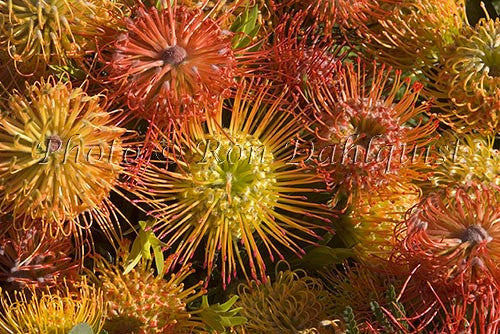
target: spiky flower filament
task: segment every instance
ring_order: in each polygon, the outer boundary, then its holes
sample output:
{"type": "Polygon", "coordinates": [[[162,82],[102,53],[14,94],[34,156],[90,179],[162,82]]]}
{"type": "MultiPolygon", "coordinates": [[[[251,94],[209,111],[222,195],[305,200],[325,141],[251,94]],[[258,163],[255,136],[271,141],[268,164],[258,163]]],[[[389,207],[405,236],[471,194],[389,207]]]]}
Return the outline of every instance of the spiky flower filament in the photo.
{"type": "Polygon", "coordinates": [[[401,69],[420,69],[433,64],[439,59],[440,47],[451,44],[461,32],[466,23],[465,0],[404,0],[392,7],[392,12],[378,20],[378,25],[373,25],[363,32],[365,38],[363,42],[367,52],[373,55],[382,62],[401,69]]]}
{"type": "Polygon", "coordinates": [[[321,321],[329,318],[331,304],[328,292],[324,288],[320,280],[307,276],[304,272],[287,270],[278,272],[274,280],[269,279],[264,283],[259,283],[255,281],[239,286],[238,291],[239,299],[238,306],[242,307],[240,314],[248,319],[244,327],[250,333],[295,333],[313,327],[317,327],[321,321]]]}
{"type": "Polygon", "coordinates": [[[143,263],[125,275],[121,264],[113,265],[101,259],[97,263],[98,278],[102,286],[107,307],[106,321],[104,327],[110,334],[119,334],[124,333],[145,334],[160,333],[164,334],[191,333],[202,327],[201,319],[194,315],[187,309],[187,305],[205,293],[204,289],[198,289],[202,282],[188,288],[185,287],[183,281],[194,271],[187,265],[167,279],[160,277],[155,277],[153,270],[143,263]]]}
{"type": "Polygon", "coordinates": [[[428,179],[423,182],[419,185],[427,195],[438,188],[445,188],[456,185],[465,185],[471,182],[476,182],[500,186],[500,156],[498,150],[494,148],[494,138],[477,134],[473,134],[458,136],[451,132],[446,132],[442,136],[436,143],[436,150],[437,154],[435,163],[430,164],[431,173],[428,179]]]}
{"type": "Polygon", "coordinates": [[[416,159],[409,153],[418,151],[428,143],[436,127],[436,123],[431,120],[425,123],[420,116],[428,108],[425,103],[417,106],[417,99],[422,85],[418,83],[410,85],[409,79],[401,80],[401,71],[392,72],[384,66],[377,68],[375,64],[369,73],[359,59],[356,66],[350,63],[337,66],[338,81],[333,85],[324,84],[310,89],[314,121],[309,127],[314,136],[315,152],[309,167],[315,169],[324,179],[329,187],[335,191],[354,193],[359,190],[380,190],[389,183],[417,179],[422,175],[413,169],[423,163],[422,159],[416,159]],[[412,119],[417,119],[417,126],[412,127],[407,122],[412,119]],[[399,100],[396,95],[400,90],[404,92],[399,100]]]}
{"type": "Polygon", "coordinates": [[[51,287],[55,286],[62,277],[71,282],[75,280],[78,275],[78,271],[79,265],[76,260],[72,258],[74,251],[74,246],[69,238],[59,237],[52,237],[38,226],[36,221],[26,230],[14,225],[4,217],[2,224],[9,223],[10,227],[3,234],[0,238],[0,280],[3,284],[17,289],[32,286],[38,288],[47,286],[51,287]]]}
{"type": "Polygon", "coordinates": [[[419,273],[427,280],[433,283],[435,287],[449,289],[458,294],[466,291],[476,297],[487,292],[490,284],[498,284],[499,273],[498,266],[500,253],[499,240],[499,227],[500,219],[499,190],[497,186],[485,184],[470,184],[462,187],[451,187],[445,190],[431,194],[422,200],[414,209],[404,222],[402,232],[406,234],[400,238],[400,245],[397,249],[401,252],[401,256],[409,262],[411,266],[420,265],[419,273]]]}
{"type": "Polygon", "coordinates": [[[99,26],[109,24],[110,18],[109,12],[117,5],[107,0],[92,0],[88,1],[78,0],[46,0],[42,1],[24,0],[5,0],[0,3],[0,22],[1,30],[0,44],[6,49],[20,71],[29,73],[33,71],[42,70],[49,65],[66,65],[70,59],[81,57],[88,51],[96,49],[92,38],[103,33],[99,26]]]}
{"type": "Polygon", "coordinates": [[[191,10],[174,2],[172,5],[168,1],[165,9],[146,8],[142,5],[137,6],[132,17],[126,19],[122,30],[117,31],[116,39],[104,51],[112,54],[111,58],[106,60],[106,80],[118,89],[117,95],[125,95],[129,107],[143,117],[150,119],[155,115],[155,122],[164,123],[182,115],[196,113],[194,106],[215,104],[220,95],[227,94],[233,83],[235,72],[235,60],[231,47],[231,36],[220,28],[218,21],[212,19],[200,10],[196,9],[191,10]]]}
{"type": "Polygon", "coordinates": [[[324,209],[322,205],[307,201],[307,194],[320,192],[315,183],[321,180],[298,165],[289,163],[292,157],[293,147],[289,142],[300,132],[300,123],[295,121],[291,113],[291,106],[283,100],[287,91],[278,96],[268,94],[272,86],[244,82],[235,93],[234,101],[225,106],[222,99],[214,117],[206,121],[194,120],[189,123],[188,136],[177,149],[179,158],[174,159],[173,154],[167,158],[167,163],[175,163],[175,168],[164,169],[165,162],[149,164],[142,178],[142,186],[137,190],[141,201],[149,204],[153,209],[150,213],[158,219],[158,224],[155,228],[170,247],[176,245],[176,253],[180,255],[177,261],[182,262],[191,257],[205,239],[205,261],[209,275],[213,269],[217,251],[221,253],[223,284],[228,283],[237,269],[237,263],[246,276],[248,265],[244,265],[240,252],[244,251],[248,254],[249,269],[252,277],[257,278],[257,269],[261,278],[265,278],[264,257],[260,250],[265,249],[273,261],[275,253],[281,257],[278,245],[286,247],[298,254],[304,253],[296,241],[313,242],[317,237],[314,228],[325,227],[324,209]],[[258,247],[257,242],[262,242],[264,246],[258,247]]]}
{"type": "Polygon", "coordinates": [[[2,181],[0,189],[0,211],[11,213],[16,217],[24,216],[28,219],[40,219],[62,225],[65,220],[74,221],[76,217],[86,211],[98,210],[116,185],[118,176],[122,169],[120,165],[122,152],[121,139],[126,130],[114,125],[115,117],[104,109],[104,102],[101,96],[89,96],[80,88],[73,88],[71,83],[63,83],[50,78],[26,87],[25,93],[14,92],[1,107],[0,126],[0,177],[2,181]]]}
{"type": "Polygon", "coordinates": [[[103,293],[92,285],[89,285],[84,278],[75,292],[64,281],[59,290],[44,289],[40,294],[33,288],[22,291],[16,291],[12,294],[3,294],[0,301],[3,311],[0,315],[0,327],[4,333],[15,334],[31,333],[36,334],[66,334],[76,325],[80,323],[87,323],[97,334],[102,328],[104,320],[103,316],[104,308],[103,293]]]}
{"type": "Polygon", "coordinates": [[[484,133],[494,134],[500,131],[500,18],[494,19],[483,19],[474,27],[466,27],[462,35],[458,36],[452,45],[443,49],[440,61],[444,66],[435,74],[429,73],[432,79],[426,93],[436,98],[436,105],[443,111],[438,114],[443,121],[457,131],[462,132],[480,131],[484,133]]]}

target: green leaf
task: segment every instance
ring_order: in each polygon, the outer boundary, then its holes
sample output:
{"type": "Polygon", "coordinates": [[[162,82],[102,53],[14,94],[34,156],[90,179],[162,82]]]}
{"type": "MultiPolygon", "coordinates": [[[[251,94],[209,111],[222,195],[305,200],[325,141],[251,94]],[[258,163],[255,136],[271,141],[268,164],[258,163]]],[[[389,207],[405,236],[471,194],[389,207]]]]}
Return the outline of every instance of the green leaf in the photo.
{"type": "Polygon", "coordinates": [[[241,325],[245,323],[247,319],[237,314],[243,309],[240,307],[231,309],[234,305],[238,298],[238,296],[232,296],[229,300],[222,304],[218,303],[214,305],[209,305],[207,296],[203,296],[199,314],[206,326],[212,331],[225,332],[225,328],[228,328],[241,325]]]}
{"type": "Polygon", "coordinates": [[[346,248],[333,248],[324,245],[320,245],[309,250],[302,258],[299,265],[304,268],[313,269],[320,269],[327,266],[343,263],[347,259],[354,256],[352,249],[346,248]]]}
{"type": "Polygon", "coordinates": [[[346,334],[358,334],[360,333],[358,327],[355,317],[353,309],[349,306],[347,306],[344,311],[343,317],[346,325],[346,334]]]}
{"type": "Polygon", "coordinates": [[[93,330],[92,329],[88,324],[84,323],[79,323],[72,328],[68,334],[94,334],[93,330]]]}
{"type": "Polygon", "coordinates": [[[235,21],[230,28],[231,31],[235,33],[232,43],[233,49],[243,48],[249,45],[254,37],[256,36],[261,27],[258,21],[259,9],[256,4],[254,7],[248,8],[242,13],[237,17],[235,21]]]}

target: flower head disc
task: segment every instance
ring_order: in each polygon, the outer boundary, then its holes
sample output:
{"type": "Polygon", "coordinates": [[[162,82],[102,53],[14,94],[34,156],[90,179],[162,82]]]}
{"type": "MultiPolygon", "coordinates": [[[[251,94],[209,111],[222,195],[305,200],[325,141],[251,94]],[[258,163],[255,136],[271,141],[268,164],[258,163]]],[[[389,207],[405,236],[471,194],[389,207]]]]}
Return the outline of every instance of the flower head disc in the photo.
{"type": "Polygon", "coordinates": [[[407,124],[409,120],[426,111],[426,103],[416,107],[418,95],[422,85],[418,83],[411,86],[400,78],[400,72],[393,73],[389,70],[374,67],[370,74],[358,60],[357,66],[350,64],[338,66],[338,80],[334,86],[326,84],[311,89],[311,96],[315,96],[312,106],[315,122],[309,127],[315,138],[315,153],[310,168],[314,168],[325,180],[331,189],[344,193],[348,192],[354,194],[358,191],[380,190],[391,183],[417,179],[422,176],[412,169],[422,163],[421,159],[408,158],[410,151],[417,151],[428,142],[436,127],[436,123],[432,121],[423,124],[421,119],[415,128],[407,124]],[[398,101],[395,94],[404,88],[403,96],[398,101]]]}
{"type": "Polygon", "coordinates": [[[82,57],[88,51],[96,49],[92,38],[103,33],[99,26],[110,24],[110,12],[116,5],[112,1],[106,0],[46,0],[42,1],[26,0],[8,0],[0,3],[0,45],[6,49],[20,71],[29,73],[46,68],[49,65],[66,65],[70,59],[82,57]]]}
{"type": "Polygon", "coordinates": [[[288,105],[283,99],[285,92],[280,96],[269,95],[270,85],[243,84],[237,91],[233,102],[228,102],[227,109],[221,99],[215,118],[204,121],[194,120],[189,123],[189,138],[184,138],[178,150],[179,159],[168,158],[176,167],[166,169],[156,163],[150,163],[142,178],[143,182],[138,191],[141,201],[148,203],[154,208],[150,213],[158,219],[157,229],[170,246],[177,245],[176,254],[180,254],[179,263],[189,259],[206,239],[205,262],[210,275],[217,252],[221,252],[223,279],[224,285],[231,280],[231,275],[236,273],[236,260],[240,264],[239,268],[247,275],[240,252],[244,250],[248,254],[252,278],[257,278],[257,266],[261,277],[265,277],[264,258],[256,241],[261,240],[272,261],[276,253],[282,256],[276,245],[282,245],[298,254],[302,251],[295,240],[311,241],[317,238],[313,228],[321,227],[326,219],[320,215],[325,212],[322,205],[306,201],[306,194],[321,191],[311,186],[320,179],[298,166],[289,162],[294,148],[289,143],[298,133],[301,124],[295,122],[288,105]]]}
{"type": "Polygon", "coordinates": [[[441,119],[455,130],[461,132],[480,131],[484,133],[495,134],[500,131],[500,18],[495,19],[483,19],[474,27],[467,27],[462,35],[457,37],[454,44],[443,50],[441,61],[444,65],[443,69],[434,77],[428,91],[429,95],[436,97],[436,105],[443,111],[439,115],[441,119]]]}
{"type": "MultiPolygon", "coordinates": [[[[0,118],[0,176],[1,182],[0,193],[1,197],[0,206],[1,211],[11,213],[16,217],[24,217],[28,222],[32,219],[40,219],[44,222],[55,223],[62,227],[65,221],[79,222],[78,216],[85,212],[100,212],[111,190],[115,188],[118,182],[118,176],[121,171],[122,145],[122,136],[126,130],[114,125],[115,120],[112,114],[105,112],[101,96],[89,96],[80,88],[73,88],[69,82],[65,84],[50,78],[26,88],[25,94],[14,92],[3,106],[0,118]]],[[[74,233],[75,224],[71,223],[68,227],[74,233]]],[[[80,224],[91,223],[82,220],[80,224]]]]}
{"type": "Polygon", "coordinates": [[[328,292],[324,289],[320,280],[308,276],[301,272],[288,270],[283,272],[279,272],[274,280],[268,280],[264,283],[260,284],[254,281],[239,287],[238,292],[240,299],[238,304],[242,309],[241,314],[248,319],[244,327],[250,333],[296,333],[312,327],[318,327],[319,323],[330,316],[330,301],[328,292]]]}
{"type": "Polygon", "coordinates": [[[60,290],[52,291],[48,288],[39,293],[33,288],[21,292],[17,291],[12,294],[3,294],[0,301],[3,311],[0,317],[0,327],[3,333],[16,334],[32,333],[37,334],[66,334],[76,325],[80,323],[87,323],[97,334],[102,329],[104,304],[102,292],[83,280],[78,286],[77,291],[71,290],[65,282],[60,290]]]}
{"type": "Polygon", "coordinates": [[[106,62],[106,79],[117,88],[117,96],[125,95],[128,106],[140,116],[150,120],[154,117],[156,122],[165,124],[177,118],[196,113],[194,106],[214,105],[220,95],[227,93],[232,85],[235,73],[235,61],[231,46],[231,36],[220,28],[218,21],[213,20],[199,9],[192,10],[169,1],[164,10],[159,10],[154,7],[149,8],[139,5],[135,8],[133,16],[125,20],[123,30],[119,30],[113,43],[106,46],[104,51],[113,55],[106,62]]]}

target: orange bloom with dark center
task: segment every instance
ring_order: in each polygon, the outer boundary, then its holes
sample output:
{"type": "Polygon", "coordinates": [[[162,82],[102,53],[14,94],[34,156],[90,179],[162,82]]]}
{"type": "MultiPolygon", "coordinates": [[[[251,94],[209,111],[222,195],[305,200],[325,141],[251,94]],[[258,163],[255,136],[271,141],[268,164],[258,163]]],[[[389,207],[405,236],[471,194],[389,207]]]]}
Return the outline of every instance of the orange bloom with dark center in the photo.
{"type": "Polygon", "coordinates": [[[108,75],[106,79],[117,88],[117,96],[124,95],[128,106],[140,116],[149,119],[156,115],[155,120],[163,124],[182,115],[188,115],[194,112],[192,107],[198,105],[212,105],[218,97],[228,92],[233,83],[235,72],[235,60],[231,47],[231,34],[221,29],[217,21],[210,18],[200,10],[193,10],[168,2],[167,8],[160,10],[139,5],[135,9],[133,16],[125,20],[123,31],[118,31],[114,41],[103,50],[112,53],[105,69],[108,75]]]}
{"type": "Polygon", "coordinates": [[[411,268],[420,266],[415,275],[417,279],[430,282],[440,297],[445,294],[450,296],[463,298],[467,304],[482,304],[491,299],[491,293],[498,292],[500,253],[500,190],[496,185],[476,184],[470,184],[462,187],[449,188],[445,191],[434,193],[423,199],[421,203],[415,207],[403,224],[402,233],[407,234],[399,239],[400,246],[396,250],[411,268]]]}

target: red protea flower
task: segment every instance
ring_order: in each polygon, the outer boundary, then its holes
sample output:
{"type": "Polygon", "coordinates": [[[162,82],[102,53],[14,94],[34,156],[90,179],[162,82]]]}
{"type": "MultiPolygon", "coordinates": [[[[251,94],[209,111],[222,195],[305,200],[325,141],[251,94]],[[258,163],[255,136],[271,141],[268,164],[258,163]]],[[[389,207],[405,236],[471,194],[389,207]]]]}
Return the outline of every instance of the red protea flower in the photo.
{"type": "Polygon", "coordinates": [[[46,286],[50,287],[54,286],[57,280],[63,277],[68,281],[76,279],[79,265],[73,257],[73,252],[74,248],[70,238],[58,237],[51,236],[49,232],[43,230],[34,224],[27,229],[18,228],[9,224],[8,230],[4,232],[0,239],[0,283],[9,287],[16,288],[31,286],[39,288],[46,286]]]}
{"type": "Polygon", "coordinates": [[[129,108],[141,117],[155,120],[156,124],[169,122],[180,117],[188,116],[196,112],[195,106],[212,106],[220,96],[229,93],[229,88],[233,85],[235,73],[235,60],[231,45],[231,33],[221,29],[217,20],[212,19],[200,9],[189,9],[174,2],[167,1],[165,9],[159,10],[154,7],[148,8],[140,4],[132,9],[132,16],[124,20],[122,28],[117,30],[113,41],[103,47],[102,54],[106,63],[103,70],[106,74],[105,80],[117,89],[116,96],[125,98],[129,108]]]}
{"type": "Polygon", "coordinates": [[[282,17],[281,22],[276,28],[273,37],[273,43],[265,59],[256,59],[259,63],[259,75],[269,78],[273,83],[277,90],[282,90],[286,86],[290,88],[290,93],[296,100],[306,85],[316,86],[324,82],[332,83],[335,76],[336,64],[342,60],[346,53],[342,53],[342,44],[331,38],[322,36],[319,32],[318,24],[307,25],[307,12],[300,11],[294,15],[286,14],[282,17]]]}
{"type": "MultiPolygon", "coordinates": [[[[415,286],[412,290],[417,290],[425,284],[431,288],[428,292],[413,293],[413,296],[427,294],[425,308],[437,307],[441,304],[453,306],[446,306],[452,313],[452,318],[460,318],[460,314],[467,319],[472,329],[485,328],[484,325],[500,306],[498,302],[500,275],[499,267],[500,247],[500,188],[491,184],[471,184],[461,187],[450,188],[427,196],[410,213],[401,226],[399,233],[403,233],[395,250],[395,259],[403,261],[410,269],[414,268],[415,286]]],[[[401,261],[394,261],[400,265],[401,261]]],[[[496,314],[496,323],[499,318],[496,314]]]]}
{"type": "Polygon", "coordinates": [[[409,158],[411,152],[416,152],[430,141],[430,136],[436,128],[436,123],[432,120],[425,123],[423,119],[416,120],[416,126],[412,126],[407,122],[427,110],[427,104],[415,105],[422,85],[418,83],[409,86],[409,79],[401,80],[401,72],[397,71],[393,73],[384,66],[377,68],[375,64],[370,74],[358,59],[358,64],[337,65],[338,79],[334,87],[326,83],[310,89],[310,94],[313,98],[312,103],[314,122],[309,127],[315,137],[312,163],[306,161],[310,168],[314,168],[324,179],[329,187],[340,194],[350,193],[354,194],[359,190],[380,190],[389,183],[412,180],[422,176],[412,168],[422,163],[421,159],[415,159],[416,154],[409,158]],[[402,90],[404,95],[398,99],[395,95],[402,90]]]}

